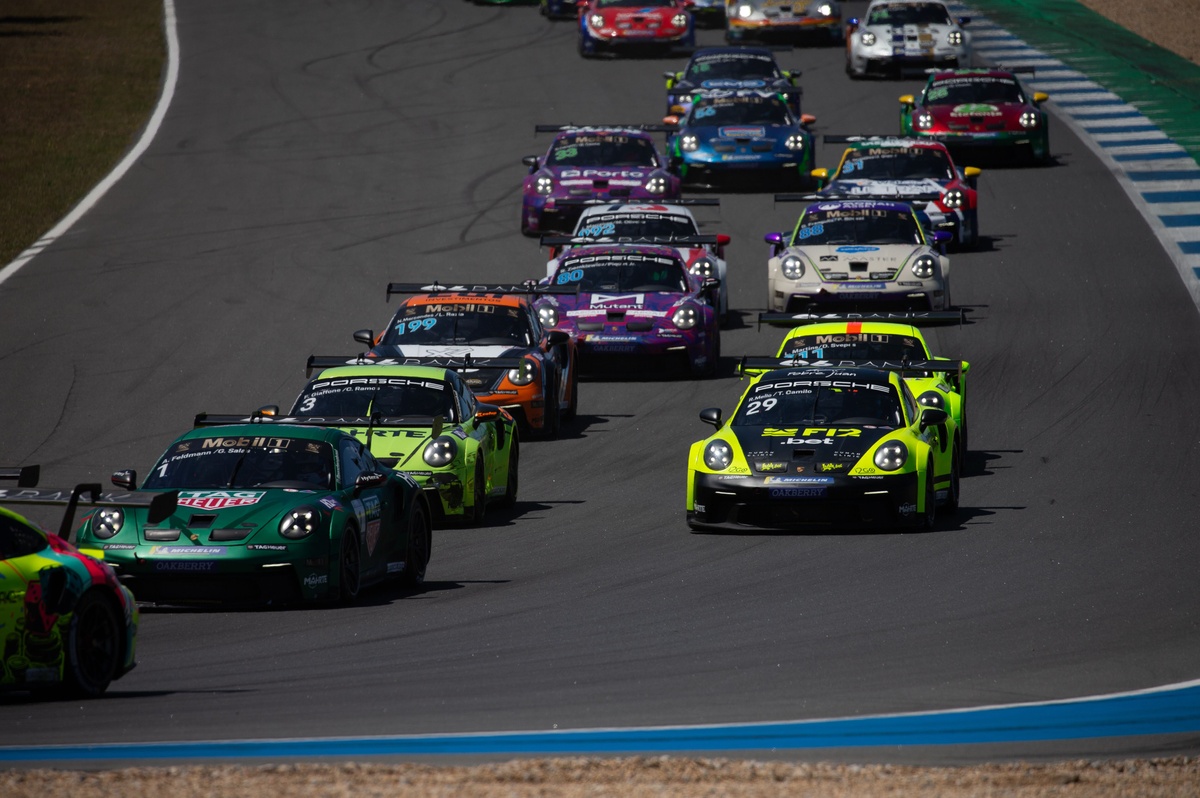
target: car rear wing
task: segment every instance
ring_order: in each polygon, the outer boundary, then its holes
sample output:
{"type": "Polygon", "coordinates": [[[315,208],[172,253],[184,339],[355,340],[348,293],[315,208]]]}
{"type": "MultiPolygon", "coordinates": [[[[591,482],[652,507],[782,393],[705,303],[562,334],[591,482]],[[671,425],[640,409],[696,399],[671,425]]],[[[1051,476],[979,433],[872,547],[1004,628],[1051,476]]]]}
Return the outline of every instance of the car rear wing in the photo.
{"type": "Polygon", "coordinates": [[[714,235],[672,236],[647,236],[639,237],[617,236],[573,236],[548,235],[540,237],[540,246],[574,246],[604,244],[654,245],[678,247],[693,247],[718,244],[718,237],[714,235]]]}
{"type": "Polygon", "coordinates": [[[582,132],[607,133],[636,132],[672,132],[674,128],[661,124],[636,124],[602,125],[548,124],[535,124],[535,133],[582,132]]]}
{"type": "Polygon", "coordinates": [[[556,206],[572,206],[634,205],[695,206],[720,206],[720,197],[706,197],[704,198],[676,198],[659,202],[651,200],[627,198],[623,199],[579,198],[567,198],[556,200],[556,206]]]}
{"type": "Polygon", "coordinates": [[[364,353],[353,356],[341,356],[309,355],[306,366],[306,377],[311,377],[314,371],[344,366],[373,366],[396,365],[431,366],[461,371],[467,371],[485,368],[513,369],[520,367],[524,358],[520,357],[495,357],[487,358],[473,357],[469,352],[462,357],[373,357],[364,353]]]}
{"type": "Polygon", "coordinates": [[[523,283],[487,284],[442,284],[437,282],[429,283],[411,283],[393,282],[388,284],[387,293],[388,301],[395,294],[413,295],[418,294],[501,294],[526,295],[579,293],[577,288],[568,286],[539,285],[531,280],[523,283]]]}
{"type": "Polygon", "coordinates": [[[827,360],[822,359],[808,360],[784,356],[780,357],[743,356],[738,366],[738,375],[754,375],[774,370],[796,368],[822,368],[826,369],[865,368],[898,372],[902,374],[922,372],[954,373],[961,380],[965,361],[946,359],[905,360],[873,360],[851,359],[827,360]]]}
{"type": "Polygon", "coordinates": [[[259,409],[248,415],[198,413],[194,418],[193,427],[198,428],[251,424],[268,424],[294,425],[341,429],[364,427],[368,446],[376,429],[397,427],[428,428],[430,437],[435,438],[441,435],[446,419],[440,415],[387,416],[377,413],[367,416],[279,416],[273,407],[259,409]]]}
{"type": "Polygon", "coordinates": [[[905,311],[818,313],[794,313],[764,312],[759,314],[758,321],[759,329],[764,324],[775,326],[792,328],[812,324],[827,322],[881,322],[904,323],[914,326],[939,326],[953,324],[962,325],[965,321],[965,312],[960,309],[956,311],[905,311]]]}
{"type": "Polygon", "coordinates": [[[35,465],[16,468],[0,468],[0,479],[17,480],[18,488],[0,488],[0,504],[42,504],[65,505],[64,514],[60,523],[58,535],[65,540],[70,540],[75,512],[79,505],[103,507],[148,507],[148,523],[155,524],[169,517],[177,507],[178,491],[104,491],[99,483],[81,483],[70,489],[35,487],[40,475],[40,467],[35,465]]]}
{"type": "Polygon", "coordinates": [[[676,91],[680,95],[689,95],[693,97],[712,98],[735,97],[769,97],[777,95],[803,95],[803,89],[799,86],[793,85],[789,86],[771,87],[707,88],[700,87],[676,91]]]}
{"type": "Polygon", "coordinates": [[[906,145],[922,143],[923,139],[913,137],[883,134],[823,134],[823,142],[832,144],[845,143],[872,143],[906,145]]]}

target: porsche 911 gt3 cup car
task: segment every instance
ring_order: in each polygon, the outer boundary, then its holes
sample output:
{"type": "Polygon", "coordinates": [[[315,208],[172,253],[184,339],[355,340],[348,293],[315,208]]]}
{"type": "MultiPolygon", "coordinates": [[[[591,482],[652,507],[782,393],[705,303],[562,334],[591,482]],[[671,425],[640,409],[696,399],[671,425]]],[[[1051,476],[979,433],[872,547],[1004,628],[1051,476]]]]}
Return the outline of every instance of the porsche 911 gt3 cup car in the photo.
{"type": "MultiPolygon", "coordinates": [[[[773,311],[797,312],[823,306],[840,306],[844,308],[947,310],[950,306],[949,260],[940,251],[940,243],[948,238],[949,233],[934,233],[930,239],[910,205],[891,201],[818,201],[804,209],[792,233],[768,233],[764,238],[773,248],[768,264],[769,297],[767,306],[773,311]]],[[[793,199],[782,195],[776,200],[793,199]]]]}
{"type": "Polygon", "coordinates": [[[715,374],[720,354],[720,332],[712,293],[718,281],[690,272],[675,247],[622,245],[577,246],[560,256],[557,272],[544,283],[577,288],[578,293],[544,296],[536,301],[537,312],[546,326],[569,332],[578,343],[581,367],[585,372],[611,368],[629,372],[640,367],[658,373],[681,368],[692,375],[709,376],[715,374]]]}
{"type": "Polygon", "coordinates": [[[813,38],[830,42],[841,42],[843,35],[841,6],[837,0],[726,0],[726,42],[733,44],[751,38],[795,42],[813,38]]]}
{"type": "Polygon", "coordinates": [[[747,362],[747,369],[768,368],[753,378],[727,423],[717,407],[701,410],[700,419],[716,427],[716,433],[691,445],[688,461],[686,511],[692,529],[822,529],[837,530],[902,526],[934,527],[939,502],[953,512],[959,505],[960,458],[953,421],[945,411],[920,405],[903,379],[895,371],[872,368],[778,368],[747,362]]]}
{"type": "Polygon", "coordinates": [[[727,264],[724,258],[724,249],[731,241],[730,236],[722,234],[710,237],[702,236],[689,206],[717,206],[720,200],[716,198],[674,200],[671,204],[621,203],[590,204],[582,214],[571,236],[561,239],[543,239],[543,244],[551,246],[551,258],[547,264],[547,277],[552,277],[557,270],[559,254],[570,246],[585,243],[630,243],[670,245],[675,247],[691,272],[702,278],[715,278],[721,284],[713,290],[719,320],[724,324],[728,317],[728,301],[727,264]]]}
{"type": "Polygon", "coordinates": [[[853,79],[873,75],[901,75],[924,71],[929,68],[950,68],[971,66],[971,36],[964,28],[970,18],[953,19],[945,3],[935,0],[872,0],[861,22],[855,17],[847,25],[846,52],[846,71],[853,79]]]}
{"type": "MultiPolygon", "coordinates": [[[[194,428],[171,443],[142,485],[142,491],[178,491],[178,506],[169,517],[158,523],[141,510],[94,513],[79,530],[80,545],[104,551],[105,558],[142,601],[172,604],[268,604],[323,600],[353,601],[363,587],[394,575],[412,587],[422,582],[430,552],[429,505],[414,480],[382,466],[358,440],[315,419],[305,426],[259,415],[217,417],[199,414],[194,428]]],[[[136,471],[114,472],[112,483],[130,491],[137,483],[136,471]]]]}
{"type": "Polygon", "coordinates": [[[680,179],[667,169],[667,161],[659,151],[650,135],[651,131],[666,131],[662,125],[577,127],[572,126],[536,125],[536,132],[557,132],[555,139],[544,157],[526,156],[522,161],[529,169],[529,175],[524,179],[521,218],[521,231],[528,236],[549,232],[567,232],[573,228],[582,206],[576,204],[561,206],[560,200],[603,199],[658,201],[676,199],[680,194],[680,179]]]}
{"type": "Polygon", "coordinates": [[[940,367],[935,369],[902,369],[901,374],[920,405],[946,410],[955,422],[960,440],[960,451],[967,452],[966,381],[970,368],[969,362],[933,356],[919,327],[963,323],[962,310],[954,312],[927,312],[840,314],[792,314],[764,313],[759,315],[759,323],[794,328],[784,338],[777,354],[779,366],[843,367],[888,361],[896,363],[933,362],[940,367]]]}
{"type": "Polygon", "coordinates": [[[831,179],[827,169],[812,170],[820,186],[816,199],[883,199],[909,202],[926,217],[927,230],[951,232],[953,244],[961,248],[978,245],[978,196],[976,180],[981,171],[975,167],[958,168],[944,145],[936,141],[908,138],[854,137],[825,135],[825,143],[846,142],[850,143],[831,179]]]}
{"type": "Polygon", "coordinates": [[[669,51],[676,48],[691,49],[696,42],[692,15],[688,3],[683,0],[587,0],[579,9],[579,53],[586,58],[601,53],[640,53],[648,51],[669,51]]]}
{"type": "Polygon", "coordinates": [[[1005,156],[1014,151],[1023,151],[1031,162],[1042,164],[1050,161],[1048,116],[1039,106],[1050,98],[1046,93],[1028,91],[1012,71],[996,69],[942,71],[931,74],[918,100],[909,94],[901,96],[900,128],[902,135],[936,139],[943,142],[954,152],[961,153],[969,150],[979,154],[986,152],[1005,156]]]}
{"type": "Polygon", "coordinates": [[[771,49],[759,47],[710,47],[696,51],[683,71],[667,71],[663,73],[667,91],[667,114],[673,114],[675,106],[680,106],[682,116],[690,110],[692,94],[698,91],[746,89],[783,89],[794,113],[799,117],[803,91],[795,84],[801,72],[781,70],[771,49]]]}
{"type": "Polygon", "coordinates": [[[0,506],[0,624],[6,637],[0,659],[0,690],[27,690],[56,697],[95,698],[135,666],[139,612],[130,589],[122,585],[98,549],[81,550],[68,541],[76,504],[97,506],[110,519],[136,507],[145,507],[156,523],[172,513],[177,497],[174,493],[101,492],[97,485],[80,485],[71,490],[36,488],[40,471],[38,466],[0,469],[0,479],[17,481],[17,488],[0,488],[0,504],[56,504],[67,505],[58,534],[47,532],[19,514],[0,506]]]}
{"type": "Polygon", "coordinates": [[[715,186],[737,180],[777,187],[781,183],[802,187],[812,185],[813,144],[808,126],[817,120],[811,115],[795,116],[779,90],[738,89],[734,90],[711,90],[693,95],[693,105],[684,117],[667,116],[663,123],[679,125],[667,141],[669,165],[685,184],[715,186]]]}
{"type": "Polygon", "coordinates": [[[569,335],[560,331],[548,331],[542,326],[532,305],[533,285],[500,285],[492,284],[445,286],[435,283],[390,283],[386,295],[417,294],[403,301],[386,328],[377,335],[370,329],[355,331],[354,339],[371,347],[366,356],[393,363],[416,365],[470,357],[475,368],[462,372],[463,379],[481,402],[502,407],[518,420],[523,434],[557,438],[562,420],[573,418],[577,412],[578,390],[575,346],[569,335]],[[489,365],[496,357],[505,362],[516,359],[519,366],[489,365]]]}
{"type": "MultiPolygon", "coordinates": [[[[385,364],[365,357],[311,356],[307,370],[326,369],[304,387],[292,407],[289,418],[336,426],[366,444],[376,459],[414,479],[428,496],[436,521],[463,520],[477,526],[483,523],[488,501],[508,508],[517,502],[519,446],[516,422],[506,410],[479,401],[457,372],[473,369],[470,359],[447,359],[445,367],[385,364]]],[[[510,367],[519,368],[522,360],[514,358],[510,367]]]]}
{"type": "Polygon", "coordinates": [[[580,8],[585,5],[584,0],[539,0],[539,13],[551,19],[577,19],[580,8]]]}

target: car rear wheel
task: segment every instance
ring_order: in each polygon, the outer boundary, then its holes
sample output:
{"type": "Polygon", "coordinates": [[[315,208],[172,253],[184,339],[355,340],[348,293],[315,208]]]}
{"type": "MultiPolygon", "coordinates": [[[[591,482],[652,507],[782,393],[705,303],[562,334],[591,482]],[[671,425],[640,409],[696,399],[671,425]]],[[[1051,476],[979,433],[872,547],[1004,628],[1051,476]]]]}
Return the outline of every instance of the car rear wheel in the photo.
{"type": "Polygon", "coordinates": [[[558,385],[554,384],[547,387],[543,394],[544,400],[544,411],[542,431],[542,436],[548,439],[556,439],[559,435],[561,423],[558,385]]]}
{"type": "Polygon", "coordinates": [[[485,453],[481,450],[477,451],[473,493],[473,505],[470,511],[469,520],[472,526],[483,526],[486,510],[486,477],[483,460],[485,453]]]}
{"type": "Polygon", "coordinates": [[[573,364],[569,363],[569,396],[568,405],[563,414],[564,419],[573,419],[577,416],[578,402],[578,376],[577,367],[573,364]]]}
{"type": "Polygon", "coordinates": [[[935,486],[936,474],[932,459],[927,464],[926,470],[924,510],[921,519],[921,528],[927,531],[932,530],[936,522],[936,491],[935,486]]]}
{"type": "Polygon", "coordinates": [[[344,603],[352,603],[357,599],[361,590],[361,557],[357,531],[352,527],[348,526],[343,533],[342,538],[338,565],[340,586],[340,600],[344,603]]]}
{"type": "Polygon", "coordinates": [[[405,567],[400,581],[405,587],[416,588],[424,583],[427,566],[431,552],[431,529],[428,516],[421,501],[414,498],[406,520],[406,528],[408,539],[405,557],[405,567]]]}
{"type": "Polygon", "coordinates": [[[498,505],[507,509],[512,507],[516,504],[519,482],[519,443],[514,439],[510,450],[506,488],[504,496],[498,505]]]}
{"type": "Polygon", "coordinates": [[[66,694],[72,697],[89,698],[101,695],[117,675],[120,665],[124,632],[118,611],[113,602],[95,589],[85,593],[76,604],[67,637],[67,647],[64,668],[64,686],[66,694]]]}
{"type": "Polygon", "coordinates": [[[955,445],[951,463],[950,482],[947,492],[945,507],[949,513],[953,515],[958,511],[960,499],[960,465],[959,450],[957,445],[955,445]]]}

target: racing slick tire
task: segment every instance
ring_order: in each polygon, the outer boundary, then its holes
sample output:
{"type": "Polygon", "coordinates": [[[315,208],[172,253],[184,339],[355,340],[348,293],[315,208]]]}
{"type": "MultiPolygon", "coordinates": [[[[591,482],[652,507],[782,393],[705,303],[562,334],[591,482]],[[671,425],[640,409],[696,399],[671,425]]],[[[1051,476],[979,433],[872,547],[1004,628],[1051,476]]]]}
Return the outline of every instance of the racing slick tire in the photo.
{"type": "Polygon", "coordinates": [[[569,399],[568,404],[562,415],[563,419],[572,420],[577,417],[578,405],[578,372],[577,367],[571,369],[568,382],[569,390],[569,399]]]}
{"type": "Polygon", "coordinates": [[[67,634],[63,680],[64,693],[69,697],[92,698],[101,695],[116,676],[120,666],[123,631],[120,615],[111,600],[95,589],[84,593],[76,604],[67,634]]]}
{"type": "Polygon", "coordinates": [[[960,464],[959,447],[956,442],[952,457],[950,479],[950,484],[947,490],[946,500],[944,506],[947,512],[952,515],[956,514],[959,508],[960,500],[960,464]]]}
{"type": "Polygon", "coordinates": [[[339,586],[339,598],[341,603],[350,604],[357,600],[361,589],[362,580],[361,575],[361,556],[357,530],[352,526],[348,525],[343,532],[338,560],[339,586]]]}
{"type": "Polygon", "coordinates": [[[483,451],[477,451],[473,495],[473,503],[468,520],[471,526],[479,527],[483,525],[486,512],[486,500],[487,496],[486,483],[486,476],[483,461],[483,451]]]}
{"type": "Polygon", "coordinates": [[[697,375],[706,378],[713,378],[717,376],[720,358],[721,346],[720,332],[718,328],[713,338],[715,339],[711,355],[703,368],[697,375]]]}
{"type": "Polygon", "coordinates": [[[418,588],[424,583],[427,566],[431,552],[431,528],[427,512],[422,502],[414,499],[407,515],[406,524],[408,539],[405,556],[405,567],[400,580],[402,585],[407,588],[418,588]]]}
{"type": "Polygon", "coordinates": [[[498,507],[509,508],[515,506],[517,499],[519,483],[519,444],[515,439],[511,445],[508,467],[508,473],[505,494],[498,503],[498,507]]]}
{"type": "Polygon", "coordinates": [[[926,488],[924,505],[925,509],[921,516],[920,523],[921,530],[932,531],[936,523],[936,492],[935,485],[936,475],[932,458],[927,464],[926,488]]]}
{"type": "Polygon", "coordinates": [[[544,396],[549,398],[545,399],[544,404],[543,426],[541,432],[543,438],[550,440],[558,439],[561,426],[561,411],[559,400],[558,380],[554,383],[550,390],[544,392],[544,396]]]}

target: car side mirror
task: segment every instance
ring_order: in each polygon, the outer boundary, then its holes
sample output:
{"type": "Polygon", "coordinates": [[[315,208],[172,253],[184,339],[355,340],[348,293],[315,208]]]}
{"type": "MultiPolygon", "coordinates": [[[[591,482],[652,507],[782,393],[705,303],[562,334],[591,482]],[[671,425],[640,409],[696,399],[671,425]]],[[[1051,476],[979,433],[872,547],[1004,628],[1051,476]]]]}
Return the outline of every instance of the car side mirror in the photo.
{"type": "Polygon", "coordinates": [[[355,480],[355,489],[358,490],[375,488],[383,486],[387,480],[387,476],[384,472],[370,471],[359,473],[355,480]]]}
{"type": "Polygon", "coordinates": [[[365,344],[369,347],[374,346],[375,338],[373,331],[369,329],[364,329],[353,332],[353,339],[357,342],[365,344]]]}
{"type": "Polygon", "coordinates": [[[785,234],[780,232],[771,232],[764,235],[764,241],[772,246],[772,254],[777,254],[786,247],[785,240],[785,234]]]}
{"type": "Polygon", "coordinates": [[[983,172],[979,167],[968,166],[963,169],[964,178],[971,179],[978,177],[983,172]]]}
{"type": "Polygon", "coordinates": [[[801,115],[800,120],[802,126],[808,126],[816,123],[817,119],[815,115],[806,113],[801,115]]]}
{"type": "Polygon", "coordinates": [[[913,106],[915,103],[914,99],[914,95],[910,94],[906,94],[899,97],[899,102],[904,106],[913,106]]]}
{"type": "Polygon", "coordinates": [[[1035,92],[1033,96],[1033,103],[1038,104],[1045,102],[1049,99],[1049,94],[1042,92],[1035,92]]]}
{"type": "Polygon", "coordinates": [[[971,20],[971,17],[966,16],[962,16],[957,18],[958,24],[961,26],[965,26],[969,24],[971,20]]]}
{"type": "Polygon", "coordinates": [[[722,425],[722,412],[720,408],[713,407],[700,410],[699,416],[700,420],[713,426],[719,430],[722,425]]]}
{"type": "Polygon", "coordinates": [[[547,341],[550,346],[556,346],[568,343],[571,339],[570,333],[560,330],[552,330],[547,333],[547,341]]]}
{"type": "Polygon", "coordinates": [[[522,163],[528,167],[531,172],[537,169],[539,165],[539,160],[538,156],[531,155],[522,157],[522,163]]]}
{"type": "Polygon", "coordinates": [[[949,418],[949,414],[944,409],[938,408],[925,408],[921,413],[919,419],[920,430],[946,423],[949,418]]]}
{"type": "Polygon", "coordinates": [[[938,244],[947,244],[952,240],[953,236],[951,232],[944,230],[940,230],[933,232],[932,237],[933,241],[938,244]]]}
{"type": "Polygon", "coordinates": [[[670,114],[662,118],[662,123],[667,126],[674,127],[678,127],[681,121],[681,116],[676,114],[670,114]]]}
{"type": "Polygon", "coordinates": [[[111,476],[111,481],[114,486],[127,490],[137,490],[137,470],[129,469],[114,472],[111,476]]]}

